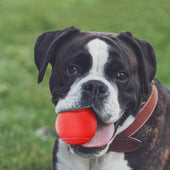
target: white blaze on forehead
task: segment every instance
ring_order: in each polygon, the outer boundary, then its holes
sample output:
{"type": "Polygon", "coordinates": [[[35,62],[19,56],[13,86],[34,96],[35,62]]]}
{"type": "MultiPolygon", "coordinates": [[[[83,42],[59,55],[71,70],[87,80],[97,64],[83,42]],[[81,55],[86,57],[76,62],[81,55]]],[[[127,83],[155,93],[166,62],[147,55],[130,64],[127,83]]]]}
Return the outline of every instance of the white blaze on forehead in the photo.
{"type": "Polygon", "coordinates": [[[92,67],[90,71],[91,74],[103,75],[104,71],[104,66],[108,59],[108,48],[109,46],[102,40],[98,39],[94,39],[90,41],[87,45],[88,50],[92,57],[92,63],[93,61],[92,67]]]}

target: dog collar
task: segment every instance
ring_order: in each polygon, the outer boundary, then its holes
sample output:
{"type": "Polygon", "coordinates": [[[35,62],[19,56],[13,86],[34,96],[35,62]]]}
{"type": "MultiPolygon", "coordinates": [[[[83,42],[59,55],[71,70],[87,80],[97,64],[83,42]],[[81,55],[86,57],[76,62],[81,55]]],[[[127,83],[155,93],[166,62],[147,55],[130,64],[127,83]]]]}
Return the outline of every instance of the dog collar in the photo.
{"type": "Polygon", "coordinates": [[[108,151],[123,152],[131,152],[136,150],[140,147],[142,143],[139,139],[132,137],[139,129],[141,129],[150,117],[152,114],[157,104],[158,98],[158,94],[156,86],[153,83],[152,88],[152,92],[149,98],[142,108],[140,110],[135,119],[130,126],[115,137],[115,138],[110,146],[108,151]]]}

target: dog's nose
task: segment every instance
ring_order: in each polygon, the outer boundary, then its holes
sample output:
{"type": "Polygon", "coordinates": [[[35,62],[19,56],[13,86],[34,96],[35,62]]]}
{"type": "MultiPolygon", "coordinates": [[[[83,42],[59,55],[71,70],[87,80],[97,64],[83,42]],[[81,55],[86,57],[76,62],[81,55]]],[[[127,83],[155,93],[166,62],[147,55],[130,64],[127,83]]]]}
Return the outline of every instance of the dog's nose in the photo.
{"type": "Polygon", "coordinates": [[[105,96],[103,95],[107,94],[108,90],[108,88],[105,84],[100,81],[96,80],[91,80],[89,81],[85,83],[84,83],[82,87],[84,91],[85,92],[90,95],[94,95],[105,96]]]}

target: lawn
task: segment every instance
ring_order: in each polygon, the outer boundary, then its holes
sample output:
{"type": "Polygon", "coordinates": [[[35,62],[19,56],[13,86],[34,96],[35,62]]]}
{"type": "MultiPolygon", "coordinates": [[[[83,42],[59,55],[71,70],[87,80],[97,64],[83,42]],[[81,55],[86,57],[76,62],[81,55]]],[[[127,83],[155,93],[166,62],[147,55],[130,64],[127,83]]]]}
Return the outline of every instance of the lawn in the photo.
{"type": "Polygon", "coordinates": [[[54,110],[54,106],[51,102],[51,98],[48,86],[48,79],[50,75],[50,68],[49,66],[43,84],[37,85],[37,78],[38,72],[35,66],[34,61],[33,49],[37,36],[43,32],[64,28],[73,25],[83,30],[98,31],[114,32],[118,33],[127,30],[132,32],[136,37],[149,41],[154,47],[157,55],[158,67],[158,71],[156,77],[164,84],[170,87],[169,67],[170,61],[170,1],[166,0],[159,1],[157,0],[145,0],[141,1],[129,0],[64,0],[53,0],[49,1],[45,0],[38,1],[32,0],[0,0],[0,169],[3,170],[46,170],[51,169],[51,153],[55,137],[51,135],[46,136],[38,136],[36,132],[39,128],[48,127],[54,129],[54,125],[56,117],[54,110]]]}

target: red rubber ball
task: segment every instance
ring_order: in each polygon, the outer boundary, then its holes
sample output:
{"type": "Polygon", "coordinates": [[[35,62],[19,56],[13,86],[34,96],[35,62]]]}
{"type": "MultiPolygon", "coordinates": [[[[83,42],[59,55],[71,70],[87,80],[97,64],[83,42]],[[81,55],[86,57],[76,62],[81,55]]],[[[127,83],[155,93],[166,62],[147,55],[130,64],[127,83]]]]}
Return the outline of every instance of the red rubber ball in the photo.
{"type": "Polygon", "coordinates": [[[72,145],[81,145],[88,142],[95,134],[95,133],[97,129],[97,122],[96,118],[94,114],[90,109],[86,108],[86,109],[77,110],[59,113],[57,117],[55,125],[56,131],[59,137],[65,142],[72,145]]]}

